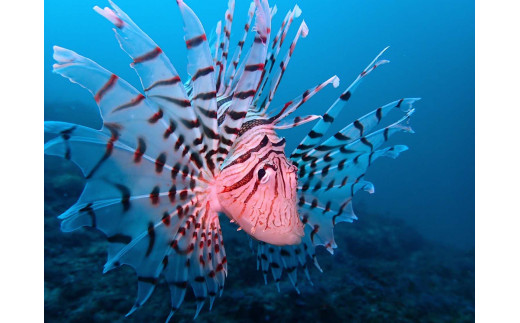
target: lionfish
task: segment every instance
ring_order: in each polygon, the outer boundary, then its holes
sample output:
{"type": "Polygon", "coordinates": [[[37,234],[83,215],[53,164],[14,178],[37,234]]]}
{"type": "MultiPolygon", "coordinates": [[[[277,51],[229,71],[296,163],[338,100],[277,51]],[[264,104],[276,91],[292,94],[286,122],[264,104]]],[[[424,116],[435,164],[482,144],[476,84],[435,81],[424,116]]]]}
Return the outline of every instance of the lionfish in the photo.
{"type": "Polygon", "coordinates": [[[177,0],[183,20],[188,60],[187,71],[191,78],[184,83],[167,56],[121,9],[110,1],[111,8],[93,8],[115,26],[115,35],[121,47],[133,60],[131,66],[140,77],[142,92],[96,63],[68,49],[54,46],[54,71],[90,91],[99,107],[103,122],[101,130],[64,122],[45,122],[45,131],[58,135],[45,144],[45,153],[71,160],[80,167],[87,182],[78,201],[59,217],[63,232],[74,231],[81,227],[92,227],[104,232],[108,241],[108,258],[103,273],[125,264],[133,267],[137,273],[138,295],[130,314],[145,303],[163,275],[171,291],[171,312],[167,320],[178,310],[190,285],[197,301],[196,318],[209,296],[210,310],[216,297],[222,294],[228,267],[219,214],[224,214],[256,242],[257,266],[262,272],[266,283],[269,269],[277,286],[284,271],[298,293],[297,271],[302,270],[311,284],[308,269],[311,263],[321,271],[315,255],[315,246],[324,246],[331,254],[336,246],[333,234],[334,224],[356,220],[351,200],[357,191],[374,192],[374,186],[363,178],[367,169],[380,156],[395,158],[408,148],[402,144],[380,148],[395,132],[413,132],[408,123],[416,98],[403,98],[380,107],[356,120],[328,138],[324,135],[362,80],[376,68],[389,62],[380,58],[386,48],[364,69],[323,115],[312,115],[284,120],[327,85],[339,86],[339,79],[335,76],[304,92],[278,109],[269,109],[299,38],[308,36],[308,26],[303,20],[285,56],[278,65],[279,54],[293,20],[302,14],[297,5],[287,13],[275,37],[271,39],[271,19],[277,7],[270,8],[267,0],[255,0],[251,4],[241,38],[228,64],[230,35],[234,11],[234,0],[229,1],[224,27],[219,21],[211,45],[197,16],[182,0],[177,0]],[[318,120],[288,158],[284,150],[286,142],[275,131],[294,127],[318,120]],[[404,115],[399,121],[376,131],[372,131],[391,110],[400,110],[404,115]],[[255,34],[247,54],[243,57],[243,48],[249,33],[255,34]],[[250,28],[254,16],[255,26],[250,28]]]}

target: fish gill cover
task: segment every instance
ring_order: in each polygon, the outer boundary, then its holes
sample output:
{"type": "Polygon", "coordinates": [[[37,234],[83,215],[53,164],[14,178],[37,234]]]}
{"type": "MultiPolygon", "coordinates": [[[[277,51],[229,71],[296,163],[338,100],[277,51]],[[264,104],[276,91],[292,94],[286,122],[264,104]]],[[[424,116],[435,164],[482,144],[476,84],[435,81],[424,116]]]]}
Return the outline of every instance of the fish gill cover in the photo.
{"type": "Polygon", "coordinates": [[[99,107],[103,123],[100,130],[73,123],[50,121],[45,122],[45,131],[56,136],[45,144],[45,152],[72,161],[79,166],[86,181],[79,200],[59,217],[62,231],[74,231],[83,227],[94,228],[104,233],[107,241],[108,257],[103,273],[127,264],[137,273],[137,298],[127,315],[132,314],[148,300],[163,278],[170,290],[170,315],[164,316],[168,322],[180,308],[190,286],[193,292],[197,318],[207,299],[211,310],[217,296],[223,296],[225,278],[235,265],[223,246],[230,244],[222,233],[220,221],[228,219],[248,234],[251,249],[256,255],[257,270],[263,274],[266,285],[270,273],[279,291],[282,277],[287,276],[296,293],[301,294],[297,274],[304,275],[313,286],[309,269],[313,266],[322,272],[316,255],[321,245],[332,254],[337,246],[333,232],[336,223],[356,221],[352,200],[357,191],[374,192],[374,186],[365,179],[366,170],[379,157],[395,158],[408,149],[405,145],[385,145],[392,135],[399,132],[413,133],[409,121],[416,98],[399,98],[355,120],[330,136],[325,135],[362,81],[378,67],[389,62],[381,58],[387,48],[383,49],[341,93],[328,109],[308,116],[285,119],[327,85],[339,86],[339,77],[333,76],[277,108],[270,106],[299,39],[307,36],[309,29],[303,20],[285,54],[281,50],[291,25],[302,13],[297,5],[287,13],[279,29],[271,25],[271,18],[278,11],[264,0],[251,3],[241,37],[230,56],[230,40],[235,2],[229,1],[223,24],[219,22],[211,37],[207,36],[195,13],[182,1],[177,1],[183,19],[188,62],[189,79],[182,79],[167,56],[121,9],[110,1],[111,8],[93,8],[112,24],[120,46],[132,59],[131,67],[139,74],[142,91],[96,63],[68,49],[54,46],[54,71],[90,91],[99,107]],[[285,139],[278,137],[277,130],[293,128],[314,121],[312,128],[292,153],[285,155],[285,139]],[[404,115],[395,122],[379,126],[390,111],[399,111],[404,115]]]}

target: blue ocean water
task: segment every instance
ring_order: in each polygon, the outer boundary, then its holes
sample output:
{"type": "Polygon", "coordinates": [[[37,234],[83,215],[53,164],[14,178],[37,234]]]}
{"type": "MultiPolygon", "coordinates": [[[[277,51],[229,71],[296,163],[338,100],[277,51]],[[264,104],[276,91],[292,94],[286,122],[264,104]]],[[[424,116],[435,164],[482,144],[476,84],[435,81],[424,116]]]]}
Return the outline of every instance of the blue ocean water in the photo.
{"type": "MultiPolygon", "coordinates": [[[[340,89],[327,88],[301,108],[300,115],[324,113],[341,92],[384,47],[391,46],[384,56],[392,62],[379,68],[361,84],[336,123],[336,130],[377,107],[403,97],[421,97],[411,121],[416,134],[398,134],[390,141],[395,144],[406,144],[411,148],[398,158],[378,161],[369,170],[366,178],[375,184],[376,194],[357,194],[354,206],[360,219],[353,227],[363,222],[363,218],[400,219],[403,226],[412,228],[425,238],[447,248],[472,252],[474,248],[475,181],[474,136],[474,80],[474,1],[416,1],[412,0],[390,1],[317,1],[303,0],[297,2],[303,13],[292,29],[287,42],[292,40],[297,24],[303,17],[310,29],[308,37],[299,41],[272,106],[279,106],[336,73],[341,80],[340,89]]],[[[101,125],[96,105],[87,91],[52,72],[52,46],[57,45],[71,49],[98,62],[139,88],[139,81],[133,70],[129,68],[130,58],[120,50],[108,23],[91,9],[94,5],[105,6],[104,1],[88,0],[70,2],[47,0],[45,4],[45,119],[70,121],[97,127],[101,125]]],[[[116,3],[167,53],[181,75],[186,77],[186,52],[180,15],[174,0],[153,1],[121,0],[116,3]]],[[[224,15],[227,1],[187,1],[209,32],[224,15]]],[[[289,152],[311,128],[303,126],[280,134],[288,139],[289,152]]],[[[245,20],[249,1],[236,1],[234,30],[240,30],[245,20]]],[[[294,1],[277,1],[278,13],[272,21],[275,32],[287,12],[294,5],[294,1]]],[[[233,33],[230,44],[236,44],[242,32],[233,33]]]]}

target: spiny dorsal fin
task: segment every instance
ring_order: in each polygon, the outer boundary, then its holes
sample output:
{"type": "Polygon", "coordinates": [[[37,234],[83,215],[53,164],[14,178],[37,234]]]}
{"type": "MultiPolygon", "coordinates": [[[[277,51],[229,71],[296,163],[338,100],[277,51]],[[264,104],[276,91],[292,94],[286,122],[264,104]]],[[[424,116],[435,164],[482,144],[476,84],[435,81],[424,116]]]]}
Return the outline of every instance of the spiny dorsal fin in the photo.
{"type": "Polygon", "coordinates": [[[219,161],[223,161],[237,136],[257,89],[264,66],[270,34],[269,6],[266,0],[264,0],[260,4],[260,0],[256,0],[256,6],[257,10],[256,19],[256,33],[254,41],[245,64],[244,71],[239,80],[235,91],[233,94],[232,103],[229,109],[225,112],[223,121],[220,127],[221,138],[219,148],[219,161]]]}

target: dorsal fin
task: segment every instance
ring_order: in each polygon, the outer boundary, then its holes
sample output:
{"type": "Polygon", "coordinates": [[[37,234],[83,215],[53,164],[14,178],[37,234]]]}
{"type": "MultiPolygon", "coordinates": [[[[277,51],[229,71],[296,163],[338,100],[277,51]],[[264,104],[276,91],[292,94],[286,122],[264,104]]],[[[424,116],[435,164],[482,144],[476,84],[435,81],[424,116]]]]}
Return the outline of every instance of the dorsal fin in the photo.
{"type": "Polygon", "coordinates": [[[264,66],[270,34],[270,22],[269,7],[266,0],[255,0],[257,10],[255,26],[256,26],[256,33],[254,41],[247,58],[244,69],[236,88],[233,94],[232,103],[229,108],[224,114],[223,121],[220,127],[221,137],[219,148],[219,161],[222,162],[228,153],[240,130],[243,121],[248,111],[254,95],[258,86],[264,66]]]}

